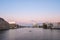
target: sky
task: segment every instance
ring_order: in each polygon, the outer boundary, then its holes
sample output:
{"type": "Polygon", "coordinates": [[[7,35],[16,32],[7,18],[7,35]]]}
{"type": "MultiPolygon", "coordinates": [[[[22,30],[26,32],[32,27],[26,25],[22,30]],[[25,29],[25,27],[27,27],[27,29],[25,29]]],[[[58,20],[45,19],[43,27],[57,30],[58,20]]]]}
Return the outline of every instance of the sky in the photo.
{"type": "Polygon", "coordinates": [[[14,22],[21,23],[19,22],[23,23],[27,23],[38,22],[60,22],[60,0],[0,0],[0,17],[4,18],[6,21],[10,22],[14,22]]]}

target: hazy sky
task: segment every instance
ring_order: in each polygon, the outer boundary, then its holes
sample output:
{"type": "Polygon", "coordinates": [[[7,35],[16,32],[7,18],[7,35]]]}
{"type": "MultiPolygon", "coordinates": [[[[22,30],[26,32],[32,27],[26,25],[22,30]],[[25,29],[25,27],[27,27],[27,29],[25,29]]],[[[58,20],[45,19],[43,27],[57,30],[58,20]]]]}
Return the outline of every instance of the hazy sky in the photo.
{"type": "Polygon", "coordinates": [[[36,22],[59,22],[60,20],[60,0],[0,0],[0,17],[4,18],[5,20],[10,21],[22,22],[26,22],[27,23],[35,21],[36,22]]]}

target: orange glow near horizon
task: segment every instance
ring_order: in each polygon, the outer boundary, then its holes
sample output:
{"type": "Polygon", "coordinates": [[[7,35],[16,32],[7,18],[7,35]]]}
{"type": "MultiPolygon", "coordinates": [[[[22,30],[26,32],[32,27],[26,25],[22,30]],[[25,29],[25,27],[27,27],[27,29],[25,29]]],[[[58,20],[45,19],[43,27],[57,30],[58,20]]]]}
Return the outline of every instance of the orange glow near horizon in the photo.
{"type": "Polygon", "coordinates": [[[9,24],[15,24],[15,22],[9,22],[9,24]]]}

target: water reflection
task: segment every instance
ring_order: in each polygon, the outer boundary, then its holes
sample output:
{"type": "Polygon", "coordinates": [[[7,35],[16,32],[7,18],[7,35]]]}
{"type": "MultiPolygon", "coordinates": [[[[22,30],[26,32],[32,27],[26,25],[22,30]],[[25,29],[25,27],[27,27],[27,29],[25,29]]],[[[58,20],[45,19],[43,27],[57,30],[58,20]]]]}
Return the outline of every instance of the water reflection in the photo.
{"type": "Polygon", "coordinates": [[[52,30],[48,29],[36,28],[22,28],[18,29],[13,29],[5,31],[0,31],[0,40],[60,40],[60,30],[52,30]]]}

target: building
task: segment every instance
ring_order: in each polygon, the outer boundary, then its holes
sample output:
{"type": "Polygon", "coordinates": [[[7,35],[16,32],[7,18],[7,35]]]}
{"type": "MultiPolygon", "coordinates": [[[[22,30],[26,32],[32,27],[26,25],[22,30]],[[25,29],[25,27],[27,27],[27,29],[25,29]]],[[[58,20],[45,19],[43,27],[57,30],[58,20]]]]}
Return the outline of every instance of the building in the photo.
{"type": "Polygon", "coordinates": [[[60,28],[60,23],[53,23],[53,28],[60,28]]]}
{"type": "Polygon", "coordinates": [[[4,30],[9,29],[10,25],[9,27],[9,23],[2,18],[0,18],[0,30],[4,30]]]}

